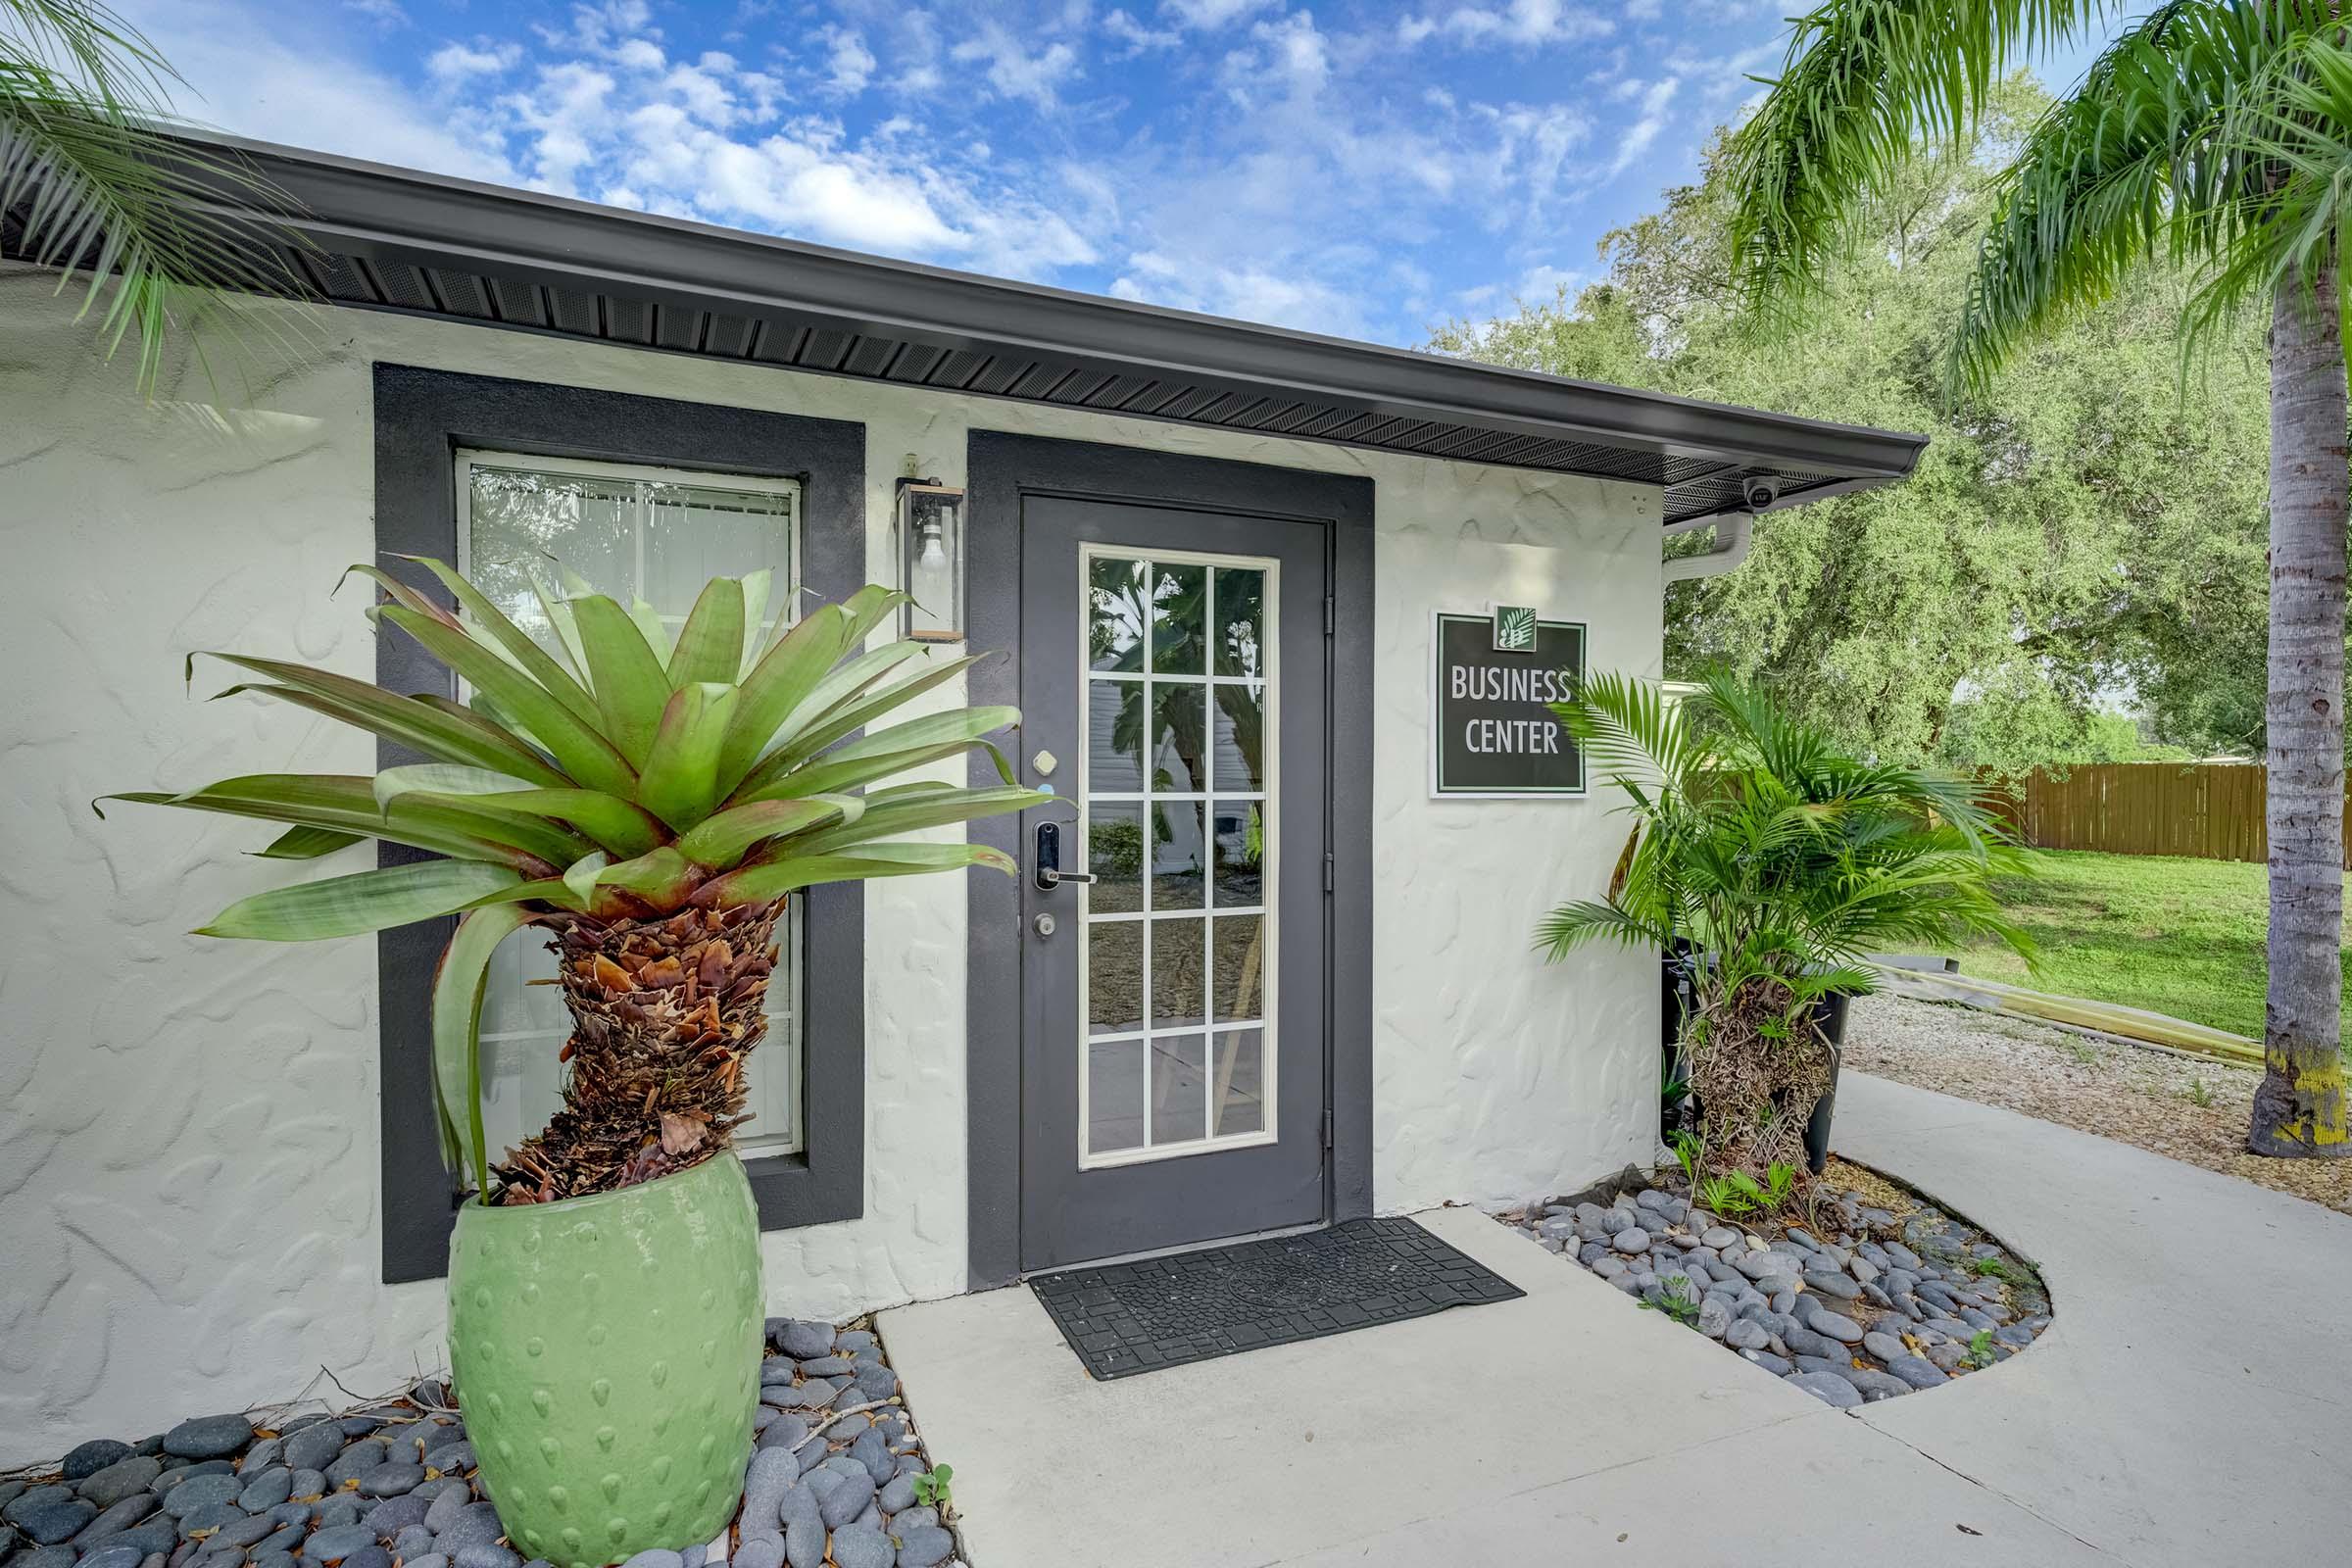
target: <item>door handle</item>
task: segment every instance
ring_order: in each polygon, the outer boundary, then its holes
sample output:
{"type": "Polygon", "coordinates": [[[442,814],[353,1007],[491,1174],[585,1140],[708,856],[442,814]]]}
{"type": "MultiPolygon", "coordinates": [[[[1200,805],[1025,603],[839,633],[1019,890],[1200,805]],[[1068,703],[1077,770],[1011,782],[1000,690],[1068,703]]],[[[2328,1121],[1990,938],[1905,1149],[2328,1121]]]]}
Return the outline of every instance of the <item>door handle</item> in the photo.
{"type": "Polygon", "coordinates": [[[1036,830],[1035,851],[1033,861],[1033,879],[1038,889],[1050,891],[1063,884],[1090,884],[1098,880],[1093,874],[1065,872],[1060,869],[1061,839],[1059,822],[1048,821],[1039,824],[1036,830]]]}

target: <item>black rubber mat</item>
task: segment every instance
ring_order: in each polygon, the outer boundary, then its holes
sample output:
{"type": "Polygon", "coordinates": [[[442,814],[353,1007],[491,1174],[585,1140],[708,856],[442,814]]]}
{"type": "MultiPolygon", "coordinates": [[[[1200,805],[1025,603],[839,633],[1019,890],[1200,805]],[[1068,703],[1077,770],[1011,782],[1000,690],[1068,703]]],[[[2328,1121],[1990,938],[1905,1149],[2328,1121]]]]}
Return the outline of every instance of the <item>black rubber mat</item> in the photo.
{"type": "Polygon", "coordinates": [[[1032,1290],[1093,1377],[1105,1380],[1514,1298],[1525,1293],[1407,1218],[1368,1218],[1349,1221],[1322,1230],[1128,1262],[1081,1268],[1032,1279],[1032,1290]]]}

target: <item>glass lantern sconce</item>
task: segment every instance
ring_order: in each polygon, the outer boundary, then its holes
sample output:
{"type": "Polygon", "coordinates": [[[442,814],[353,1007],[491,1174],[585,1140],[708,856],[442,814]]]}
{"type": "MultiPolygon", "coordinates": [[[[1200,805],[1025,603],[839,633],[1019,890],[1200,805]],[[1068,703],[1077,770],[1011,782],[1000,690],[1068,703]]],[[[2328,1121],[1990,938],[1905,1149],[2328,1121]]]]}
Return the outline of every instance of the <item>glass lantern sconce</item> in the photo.
{"type": "Polygon", "coordinates": [[[930,478],[900,478],[897,491],[897,519],[904,585],[913,602],[902,609],[903,637],[919,642],[957,642],[964,638],[964,566],[963,513],[965,492],[930,478]]]}

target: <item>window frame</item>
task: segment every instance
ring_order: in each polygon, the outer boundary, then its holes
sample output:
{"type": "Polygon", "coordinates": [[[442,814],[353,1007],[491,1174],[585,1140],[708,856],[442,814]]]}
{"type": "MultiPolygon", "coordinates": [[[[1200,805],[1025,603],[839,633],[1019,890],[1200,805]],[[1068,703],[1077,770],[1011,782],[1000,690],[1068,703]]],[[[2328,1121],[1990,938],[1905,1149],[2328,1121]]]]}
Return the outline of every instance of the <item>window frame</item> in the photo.
{"type": "MultiPolygon", "coordinates": [[[[858,422],[379,363],[373,367],[375,542],[379,564],[415,583],[419,576],[400,555],[458,559],[458,455],[462,448],[566,462],[630,465],[800,483],[800,586],[824,599],[844,598],[867,581],[865,431],[858,422]]],[[[864,893],[859,884],[809,889],[802,912],[803,1015],[802,1150],[746,1161],[763,1231],[857,1218],[864,1207],[864,893]]],[[[455,922],[446,918],[378,934],[382,1279],[389,1283],[443,1277],[458,1203],[437,1149],[430,1075],[429,998],[434,965],[455,922]]],[[[375,640],[375,679],[389,690],[455,696],[450,673],[405,636],[375,640]]],[[[378,767],[419,760],[392,742],[377,743],[378,767]]],[[[399,864],[429,858],[404,847],[383,845],[379,864],[399,864]]],[[[450,596],[429,579],[418,590],[447,605],[450,596]]]]}
{"type": "MultiPolygon", "coordinates": [[[[463,446],[454,453],[453,481],[457,509],[456,564],[460,574],[472,581],[472,470],[518,471],[642,487],[667,485],[785,498],[787,579],[770,593],[768,606],[797,623],[804,547],[805,488],[799,477],[713,471],[635,463],[620,463],[463,446]]],[[[789,1050],[787,1072],[794,1078],[790,1126],[779,1136],[753,1122],[750,1146],[737,1145],[749,1170],[760,1169],[754,1162],[800,1153],[805,1148],[805,1065],[807,1027],[804,911],[791,906],[783,922],[791,946],[778,963],[787,981],[793,1039],[782,1048],[772,1036],[765,1039],[750,1069],[755,1076],[769,1067],[778,1049],[789,1050]]],[[[646,562],[641,538],[637,564],[641,593],[646,562]]],[[[661,618],[682,624],[687,612],[661,618]]]]}

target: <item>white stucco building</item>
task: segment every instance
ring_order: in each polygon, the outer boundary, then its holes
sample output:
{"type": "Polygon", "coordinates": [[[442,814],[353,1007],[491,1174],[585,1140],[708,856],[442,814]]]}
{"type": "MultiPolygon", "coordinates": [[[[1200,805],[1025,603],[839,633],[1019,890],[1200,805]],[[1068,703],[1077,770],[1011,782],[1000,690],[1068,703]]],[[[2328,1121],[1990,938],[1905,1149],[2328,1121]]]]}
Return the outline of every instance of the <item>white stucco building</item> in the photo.
{"type": "MultiPolygon", "coordinates": [[[[278,948],[186,934],[232,899],[318,869],[252,858],[266,826],[88,801],[265,769],[363,773],[378,763],[366,736],[254,697],[205,702],[233,672],[182,660],[199,649],[286,657],[416,691],[445,689],[414,650],[372,638],[349,565],[417,552],[513,572],[538,549],[674,616],[705,575],[765,566],[823,596],[901,577],[897,481],[922,475],[963,492],[964,647],[1000,654],[935,695],[1024,709],[1007,748],[1024,775],[1079,802],[1062,861],[1102,881],[1039,887],[1034,822],[986,823],[1025,875],[908,877],[811,897],[761,1070],[757,1156],[771,1310],[829,1316],[1011,1282],[1026,1271],[1167,1245],[1453,1201],[1496,1205],[1583,1184],[1654,1149],[1660,997],[1654,961],[1604,950],[1547,966],[1529,948],[1541,910],[1602,887],[1625,836],[1605,798],[1433,795],[1434,616],[1518,607],[1581,627],[1591,667],[1660,673],[1661,530],[1741,511],[1751,479],[1788,505],[1908,472],[1918,442],[906,266],[306,154],[256,151],[313,246],[296,260],[319,302],[276,311],[294,349],[244,388],[175,361],[154,402],[99,356],[52,272],[0,262],[0,623],[6,626],[6,1033],[0,1073],[0,1463],[179,1411],[285,1396],[321,1367],[362,1391],[439,1362],[450,1189],[435,1153],[421,1031],[434,932],[278,948]]],[[[527,952],[490,1004],[492,1124],[513,1136],[545,1110],[563,1025],[522,990],[527,952]]]]}

